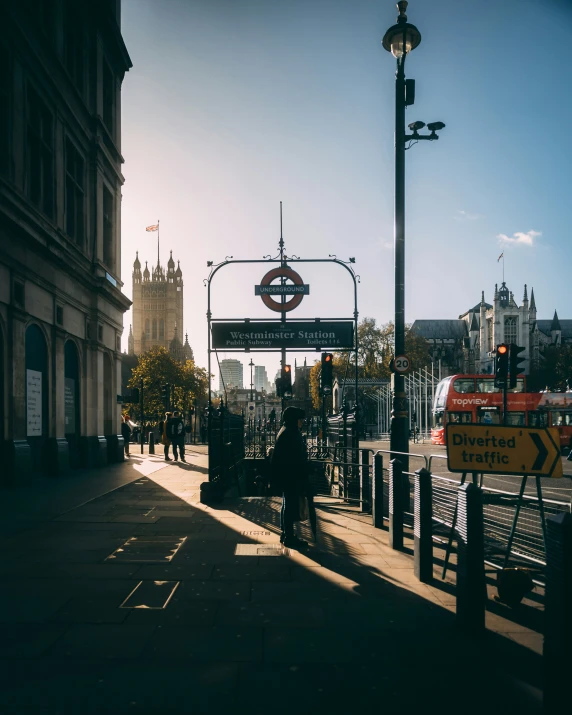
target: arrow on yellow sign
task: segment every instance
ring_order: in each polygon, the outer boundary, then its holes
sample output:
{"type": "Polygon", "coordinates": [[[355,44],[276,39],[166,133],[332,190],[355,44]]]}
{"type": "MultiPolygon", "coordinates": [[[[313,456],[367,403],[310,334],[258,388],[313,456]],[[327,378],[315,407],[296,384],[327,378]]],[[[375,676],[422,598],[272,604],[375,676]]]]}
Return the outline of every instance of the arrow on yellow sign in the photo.
{"type": "Polygon", "coordinates": [[[447,425],[446,441],[447,447],[448,469],[453,472],[477,472],[508,475],[526,475],[550,477],[562,477],[562,464],[557,430],[553,428],[536,428],[457,424],[451,423],[447,425]]]}

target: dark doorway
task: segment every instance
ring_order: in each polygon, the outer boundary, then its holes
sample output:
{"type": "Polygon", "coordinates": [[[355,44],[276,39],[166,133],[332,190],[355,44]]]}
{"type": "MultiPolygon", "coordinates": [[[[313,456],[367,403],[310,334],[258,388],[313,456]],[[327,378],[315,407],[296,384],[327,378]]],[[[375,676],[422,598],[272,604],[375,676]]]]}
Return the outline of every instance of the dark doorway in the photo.
{"type": "Polygon", "coordinates": [[[25,390],[26,436],[31,447],[33,467],[34,471],[43,471],[43,454],[49,431],[49,399],[48,368],[48,352],[45,338],[40,328],[33,324],[26,329],[25,390]]]}

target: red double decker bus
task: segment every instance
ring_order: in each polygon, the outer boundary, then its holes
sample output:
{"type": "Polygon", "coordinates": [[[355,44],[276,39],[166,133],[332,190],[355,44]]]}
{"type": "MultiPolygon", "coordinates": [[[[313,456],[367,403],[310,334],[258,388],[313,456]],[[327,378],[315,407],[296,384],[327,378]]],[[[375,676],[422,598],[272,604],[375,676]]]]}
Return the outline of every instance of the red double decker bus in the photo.
{"type": "MultiPolygon", "coordinates": [[[[494,375],[454,375],[440,381],[436,389],[433,408],[433,426],[431,432],[431,443],[439,445],[445,445],[445,427],[448,422],[499,425],[503,423],[502,416],[503,399],[502,390],[494,386],[494,375]]],[[[572,392],[558,393],[540,392],[534,393],[526,392],[526,378],[522,377],[517,379],[517,386],[507,392],[507,413],[506,424],[511,426],[556,427],[559,431],[561,448],[572,448],[572,392]]]]}

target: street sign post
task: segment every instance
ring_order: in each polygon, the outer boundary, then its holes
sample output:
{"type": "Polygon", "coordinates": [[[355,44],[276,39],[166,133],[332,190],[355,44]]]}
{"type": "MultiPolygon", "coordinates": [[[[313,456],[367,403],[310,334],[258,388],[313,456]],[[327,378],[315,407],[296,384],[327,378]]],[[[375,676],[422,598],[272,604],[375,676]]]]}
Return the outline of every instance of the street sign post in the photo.
{"type": "Polygon", "coordinates": [[[276,321],[256,322],[252,321],[232,322],[220,322],[212,321],[212,348],[226,351],[239,350],[298,349],[352,348],[354,343],[354,323],[350,321],[298,321],[284,322],[276,321]]]}
{"type": "Polygon", "coordinates": [[[446,429],[447,458],[449,471],[462,473],[473,472],[493,474],[547,477],[562,477],[562,464],[557,430],[553,428],[536,428],[448,423],[446,429]]]}

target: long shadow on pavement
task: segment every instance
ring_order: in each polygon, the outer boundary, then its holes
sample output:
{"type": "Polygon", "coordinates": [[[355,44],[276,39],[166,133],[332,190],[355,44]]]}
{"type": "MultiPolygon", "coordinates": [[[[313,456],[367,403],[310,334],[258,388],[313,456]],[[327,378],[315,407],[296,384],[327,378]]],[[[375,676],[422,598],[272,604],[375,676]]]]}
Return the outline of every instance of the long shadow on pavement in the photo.
{"type": "Polygon", "coordinates": [[[238,499],[212,509],[197,503],[202,475],[195,469],[172,465],[16,534],[7,534],[0,541],[0,640],[0,712],[5,713],[268,713],[342,713],[371,706],[388,712],[456,706],[467,712],[538,712],[540,657],[505,638],[489,633],[481,640],[465,639],[456,631],[452,612],[438,603],[429,589],[410,577],[411,558],[391,551],[372,535],[369,525],[340,516],[320,517],[320,542],[303,554],[280,548],[278,541],[278,499],[238,499]],[[171,582],[175,589],[165,609],[119,608],[136,588],[155,590],[155,582],[171,582]]]}

